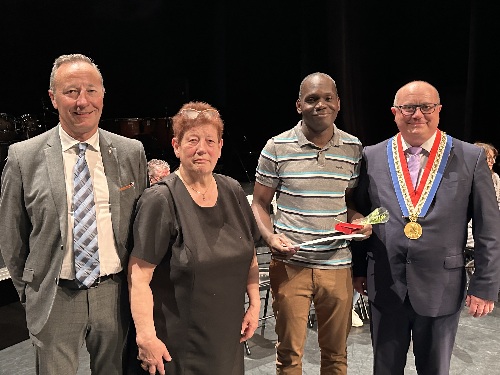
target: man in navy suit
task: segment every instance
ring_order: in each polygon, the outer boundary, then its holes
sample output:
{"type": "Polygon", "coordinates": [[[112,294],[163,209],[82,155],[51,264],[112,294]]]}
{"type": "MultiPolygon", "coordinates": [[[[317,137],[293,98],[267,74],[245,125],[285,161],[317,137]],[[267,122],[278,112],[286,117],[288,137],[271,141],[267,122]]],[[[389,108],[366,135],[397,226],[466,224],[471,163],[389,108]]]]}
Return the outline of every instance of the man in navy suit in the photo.
{"type": "Polygon", "coordinates": [[[371,330],[374,355],[374,375],[403,375],[411,339],[418,374],[433,375],[449,374],[450,362],[460,314],[465,301],[469,314],[479,318],[491,313],[498,298],[500,261],[500,217],[490,172],[484,151],[480,148],[451,137],[438,129],[439,115],[442,108],[438,92],[430,83],[415,80],[398,89],[392,110],[399,131],[397,135],[374,146],[365,147],[360,181],[356,193],[358,209],[365,214],[378,207],[386,207],[391,217],[387,223],[373,226],[373,233],[369,240],[353,243],[354,281],[355,289],[369,297],[371,309],[371,330]],[[475,271],[467,291],[463,252],[467,236],[467,222],[472,218],[474,223],[475,253],[475,271]]]}
{"type": "Polygon", "coordinates": [[[92,374],[123,374],[122,354],[130,319],[126,274],[128,255],[127,244],[134,205],[147,184],[147,171],[145,153],[141,143],[97,128],[103,107],[104,88],[101,73],[91,59],[81,54],[62,55],[55,60],[51,74],[49,95],[53,105],[59,112],[59,125],[38,136],[10,146],[1,181],[0,212],[0,249],[21,301],[25,307],[28,330],[35,349],[37,374],[76,374],[80,349],[85,343],[90,356],[92,374]],[[84,226],[95,240],[83,249],[96,248],[93,259],[100,267],[95,269],[96,279],[83,285],[75,274],[77,249],[74,245],[79,236],[74,234],[75,213],[82,205],[73,200],[77,185],[75,177],[79,148],[83,148],[90,177],[86,179],[90,192],[88,202],[92,202],[91,221],[94,225],[84,226]]]}

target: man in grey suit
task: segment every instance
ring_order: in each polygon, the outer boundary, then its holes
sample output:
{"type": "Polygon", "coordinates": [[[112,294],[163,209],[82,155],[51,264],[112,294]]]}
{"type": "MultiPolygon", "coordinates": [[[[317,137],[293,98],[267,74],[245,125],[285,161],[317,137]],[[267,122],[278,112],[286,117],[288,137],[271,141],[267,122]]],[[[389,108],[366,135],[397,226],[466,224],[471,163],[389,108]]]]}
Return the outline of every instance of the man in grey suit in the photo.
{"type": "Polygon", "coordinates": [[[371,330],[374,355],[374,375],[403,375],[409,346],[413,340],[413,351],[418,375],[449,375],[450,363],[460,314],[465,302],[469,315],[480,317],[491,313],[498,298],[500,262],[500,217],[490,172],[484,151],[480,148],[451,137],[438,129],[439,115],[442,107],[437,89],[427,82],[415,81],[402,86],[396,94],[392,110],[399,131],[397,135],[374,146],[365,147],[359,184],[356,193],[357,208],[365,214],[377,207],[386,207],[391,217],[387,223],[373,226],[373,234],[368,240],[353,244],[354,273],[354,286],[359,293],[368,294],[371,310],[371,330]],[[474,223],[475,253],[475,271],[467,291],[463,254],[467,236],[467,222],[472,218],[474,223]]]}
{"type": "Polygon", "coordinates": [[[0,204],[0,249],[21,301],[25,307],[27,324],[35,350],[37,374],[77,374],[79,350],[85,342],[90,355],[92,374],[122,374],[122,354],[130,318],[125,270],[127,266],[128,256],[127,244],[134,205],[147,184],[147,169],[144,149],[140,142],[107,132],[98,128],[103,106],[104,88],[102,76],[96,65],[86,55],[62,55],[55,60],[50,78],[49,96],[59,115],[59,125],[40,135],[10,146],[7,161],[2,174],[0,204]],[[86,202],[77,202],[75,196],[81,192],[76,179],[85,174],[86,202]],[[83,224],[80,211],[89,222],[83,224]],[[83,169],[77,171],[77,164],[83,169]]]}

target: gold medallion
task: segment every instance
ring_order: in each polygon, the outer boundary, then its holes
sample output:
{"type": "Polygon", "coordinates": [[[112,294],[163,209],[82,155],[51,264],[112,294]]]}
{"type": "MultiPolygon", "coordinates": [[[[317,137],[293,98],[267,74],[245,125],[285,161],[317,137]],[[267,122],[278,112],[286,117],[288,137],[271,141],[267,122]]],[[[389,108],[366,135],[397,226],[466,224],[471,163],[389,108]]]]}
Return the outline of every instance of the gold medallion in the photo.
{"type": "Polygon", "coordinates": [[[411,221],[405,225],[404,230],[405,235],[410,239],[418,239],[422,234],[422,228],[420,224],[416,222],[411,221]]]}

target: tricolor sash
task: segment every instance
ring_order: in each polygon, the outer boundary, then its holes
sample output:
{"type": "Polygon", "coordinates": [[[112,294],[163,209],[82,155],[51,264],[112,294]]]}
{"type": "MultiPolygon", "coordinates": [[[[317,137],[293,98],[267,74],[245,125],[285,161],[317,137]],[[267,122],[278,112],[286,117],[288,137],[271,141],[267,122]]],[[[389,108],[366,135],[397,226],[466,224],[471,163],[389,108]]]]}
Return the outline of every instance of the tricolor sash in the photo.
{"type": "Polygon", "coordinates": [[[403,216],[408,217],[414,229],[418,226],[420,233],[416,238],[420,237],[421,233],[421,229],[420,224],[416,223],[417,219],[425,216],[436,193],[444,172],[449,156],[452,145],[452,138],[441,131],[437,130],[436,137],[432,146],[428,160],[416,189],[414,189],[411,180],[402,146],[401,133],[399,133],[390,140],[387,145],[387,154],[391,177],[396,194],[403,216]]]}

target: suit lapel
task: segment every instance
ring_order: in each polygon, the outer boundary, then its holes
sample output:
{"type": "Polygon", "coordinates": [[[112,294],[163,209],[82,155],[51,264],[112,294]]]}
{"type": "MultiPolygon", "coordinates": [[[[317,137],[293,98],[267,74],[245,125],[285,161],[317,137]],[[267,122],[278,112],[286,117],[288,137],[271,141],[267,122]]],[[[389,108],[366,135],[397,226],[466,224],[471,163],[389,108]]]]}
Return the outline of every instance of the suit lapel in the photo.
{"type": "Polygon", "coordinates": [[[112,225],[116,243],[119,243],[118,238],[120,223],[120,193],[119,189],[122,185],[120,174],[118,157],[116,148],[113,145],[109,136],[99,129],[99,144],[105,173],[108,185],[112,225]]]}
{"type": "Polygon", "coordinates": [[[59,127],[55,126],[48,136],[47,141],[47,146],[44,150],[49,180],[49,188],[51,189],[52,195],[60,221],[60,227],[63,240],[67,237],[67,214],[68,212],[66,187],[64,171],[63,167],[64,163],[62,155],[62,148],[60,138],[58,132],[59,127]]]}
{"type": "MultiPolygon", "coordinates": [[[[455,154],[454,149],[455,146],[454,143],[452,143],[452,144],[450,152],[447,163],[445,171],[451,164],[455,154]]],[[[452,137],[452,142],[453,142],[453,139],[452,137]]]]}

